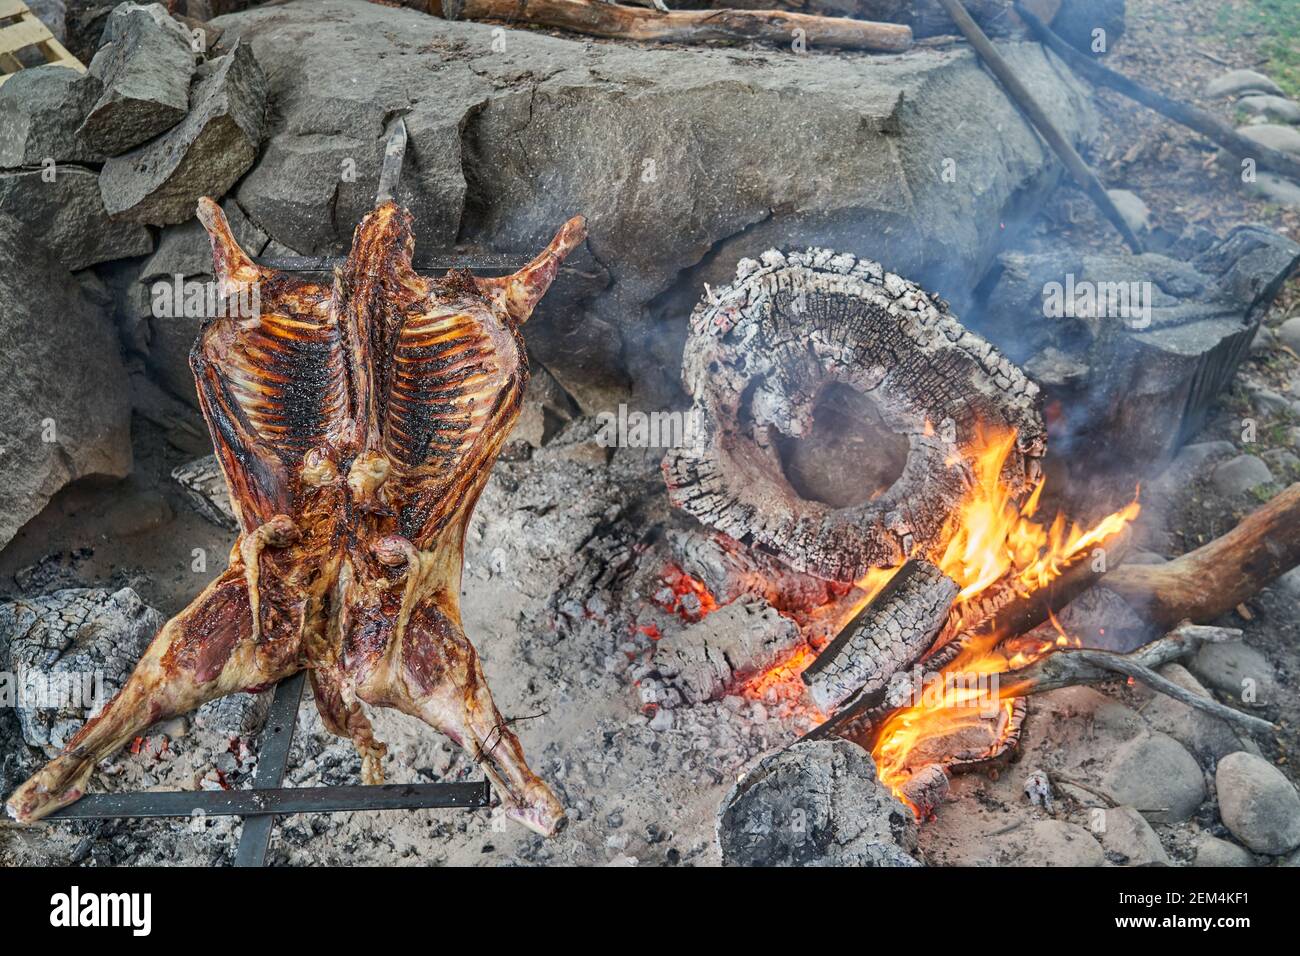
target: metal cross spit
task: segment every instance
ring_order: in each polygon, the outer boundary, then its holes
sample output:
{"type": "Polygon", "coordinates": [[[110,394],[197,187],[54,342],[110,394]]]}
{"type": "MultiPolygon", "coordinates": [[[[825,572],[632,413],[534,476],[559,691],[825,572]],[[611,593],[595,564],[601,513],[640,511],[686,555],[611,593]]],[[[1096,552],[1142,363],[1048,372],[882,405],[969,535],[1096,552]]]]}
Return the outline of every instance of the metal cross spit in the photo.
{"type": "MultiPolygon", "coordinates": [[[[242,816],[245,822],[234,865],[241,867],[263,867],[277,816],[301,813],[427,808],[485,808],[491,803],[491,788],[488,782],[329,786],[301,788],[282,788],[306,674],[301,672],[278,683],[262,740],[252,789],[236,790],[92,794],[48,816],[48,820],[81,820],[125,818],[190,817],[196,814],[242,816]]],[[[491,253],[478,256],[447,256],[417,265],[419,272],[466,268],[476,272],[509,274],[525,265],[527,258],[491,253]]],[[[377,204],[392,198],[398,184],[407,141],[405,121],[399,117],[392,125],[386,144],[377,194],[377,204]]],[[[294,272],[328,272],[343,260],[323,256],[256,261],[267,267],[294,272]]]]}
{"type": "Polygon", "coordinates": [[[329,786],[301,788],[280,788],[285,774],[306,672],[300,672],[278,684],[262,740],[253,789],[237,790],[91,794],[49,816],[48,820],[83,820],[127,818],[191,817],[196,814],[242,816],[245,822],[233,865],[240,867],[263,867],[276,817],[298,813],[427,808],[484,808],[490,805],[491,789],[488,782],[329,786]]]}

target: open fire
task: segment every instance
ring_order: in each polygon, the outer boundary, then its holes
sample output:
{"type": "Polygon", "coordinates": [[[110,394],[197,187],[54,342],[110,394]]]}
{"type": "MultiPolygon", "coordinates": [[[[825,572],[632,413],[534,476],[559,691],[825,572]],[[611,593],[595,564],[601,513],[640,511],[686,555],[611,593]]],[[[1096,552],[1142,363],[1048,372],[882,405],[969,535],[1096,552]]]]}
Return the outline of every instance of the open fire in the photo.
{"type": "MultiPolygon", "coordinates": [[[[931,681],[916,681],[909,702],[887,716],[875,731],[872,752],[881,781],[921,816],[925,811],[910,798],[907,786],[916,772],[961,748],[961,741],[993,741],[986,753],[997,753],[1019,724],[1014,700],[1000,697],[996,676],[1066,646],[1078,646],[1051,618],[1058,635],[1050,640],[993,631],[970,636],[962,611],[995,584],[1025,597],[1055,581],[1067,565],[1113,538],[1136,518],[1140,510],[1137,499],[1087,528],[1069,521],[1059,512],[1048,525],[1036,520],[1045,481],[1039,478],[1021,502],[1002,475],[1017,437],[1013,431],[980,434],[978,446],[966,460],[972,463],[970,488],[947,528],[935,564],[960,587],[947,626],[925,657],[954,640],[963,639],[962,647],[931,681]]],[[[776,685],[803,692],[800,676],[817,658],[817,653],[806,645],[745,684],[744,695],[760,697],[776,685]]],[[[858,599],[845,607],[840,625],[846,625],[884,591],[901,567],[871,569],[857,584],[858,599]]],[[[819,725],[829,717],[810,703],[807,713],[819,725]]]]}

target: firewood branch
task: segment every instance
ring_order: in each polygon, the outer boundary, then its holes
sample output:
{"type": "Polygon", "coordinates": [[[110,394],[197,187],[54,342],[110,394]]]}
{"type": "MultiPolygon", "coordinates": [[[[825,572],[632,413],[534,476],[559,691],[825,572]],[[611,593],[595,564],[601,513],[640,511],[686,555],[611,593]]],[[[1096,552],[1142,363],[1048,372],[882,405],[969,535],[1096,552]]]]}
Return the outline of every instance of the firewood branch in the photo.
{"type": "Polygon", "coordinates": [[[1300,482],[1295,483],[1242,520],[1235,528],[1201,547],[1163,565],[1124,565],[1103,576],[1101,585],[1119,594],[1139,613],[1163,627],[1169,627],[1184,619],[1204,624],[1233,609],[1283,573],[1300,564],[1300,482]]]}
{"type": "Polygon", "coordinates": [[[1224,720],[1245,731],[1257,733],[1275,731],[1275,726],[1267,720],[1246,714],[1185,689],[1155,672],[1154,668],[1191,655],[1204,643],[1215,643],[1239,639],[1242,632],[1238,630],[1183,623],[1161,638],[1126,654],[1090,649],[1063,649],[1050,654],[1025,667],[1002,675],[998,692],[1000,699],[1026,696],[1078,685],[1099,683],[1115,679],[1117,675],[1142,681],[1150,687],[1187,705],[1224,720]]]}
{"type": "Polygon", "coordinates": [[[907,25],[814,15],[778,10],[690,10],[663,12],[589,0],[430,0],[422,8],[450,19],[491,20],[525,23],[605,38],[655,42],[679,42],[684,43],[757,41],[790,44],[800,30],[807,46],[892,52],[906,51],[912,44],[912,31],[907,25]]]}

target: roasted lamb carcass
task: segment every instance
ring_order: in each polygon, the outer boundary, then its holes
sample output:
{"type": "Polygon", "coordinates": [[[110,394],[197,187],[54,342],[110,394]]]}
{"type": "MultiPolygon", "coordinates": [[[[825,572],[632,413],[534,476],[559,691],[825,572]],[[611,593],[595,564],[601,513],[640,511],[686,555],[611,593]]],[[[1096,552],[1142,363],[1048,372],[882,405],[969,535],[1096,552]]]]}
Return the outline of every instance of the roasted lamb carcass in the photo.
{"type": "Polygon", "coordinates": [[[257,285],[260,315],[216,319],[208,324],[190,356],[200,400],[241,527],[228,569],[158,634],[122,691],[70,741],[66,749],[10,796],[6,809],[20,822],[33,821],[80,798],[97,763],[153,723],[229,693],[258,690],[306,667],[324,723],[334,732],[351,738],[362,755],[365,781],[380,782],[384,747],[375,740],[361,703],[394,707],[427,722],[471,752],[498,789],[509,816],[548,836],[564,822],[561,804],[525,763],[521,746],[493,702],[474,648],[462,630],[458,603],[466,526],[496,456],[518,415],[529,371],[519,328],[549,287],[563,259],[586,238],[582,217],[570,219],[540,256],[513,276],[483,279],[456,270],[439,279],[422,278],[412,267],[411,214],[391,202],[382,203],[357,226],[350,255],[328,283],[260,268],[238,247],[216,203],[202,199],[198,215],[211,236],[216,274],[227,297],[257,285]]]}

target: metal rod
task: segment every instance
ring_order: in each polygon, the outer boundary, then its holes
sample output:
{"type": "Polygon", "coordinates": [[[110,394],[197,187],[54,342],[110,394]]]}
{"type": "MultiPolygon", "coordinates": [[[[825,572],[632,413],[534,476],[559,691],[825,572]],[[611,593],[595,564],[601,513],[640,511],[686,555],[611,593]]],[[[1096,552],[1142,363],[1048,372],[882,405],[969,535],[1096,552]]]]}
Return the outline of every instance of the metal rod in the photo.
{"type": "MultiPolygon", "coordinates": [[[[507,275],[520,270],[531,261],[531,256],[511,253],[451,253],[432,257],[412,265],[416,272],[428,274],[442,273],[450,269],[468,269],[473,272],[507,275]]],[[[340,256],[297,256],[293,257],[270,258],[254,257],[254,261],[261,266],[283,272],[310,272],[331,273],[335,267],[344,264],[347,258],[340,256]]]]}
{"type": "Polygon", "coordinates": [[[392,200],[400,177],[407,144],[407,129],[403,118],[398,117],[393,124],[386,143],[376,197],[376,206],[392,200]]]}
{"type": "MultiPolygon", "coordinates": [[[[307,672],[301,671],[277,685],[268,720],[262,739],[253,787],[259,790],[268,790],[280,787],[286,770],[299,706],[307,672]]],[[[245,820],[234,864],[237,867],[260,867],[264,864],[275,819],[273,815],[264,815],[245,820]]]]}
{"type": "Polygon", "coordinates": [[[191,817],[196,811],[213,816],[243,816],[248,818],[240,848],[241,853],[251,826],[276,816],[301,813],[362,811],[425,808],[481,808],[490,805],[491,791],[488,781],[451,783],[367,785],[208,791],[145,792],[88,795],[76,803],[48,816],[53,820],[90,820],[94,819],[191,817]]]}

